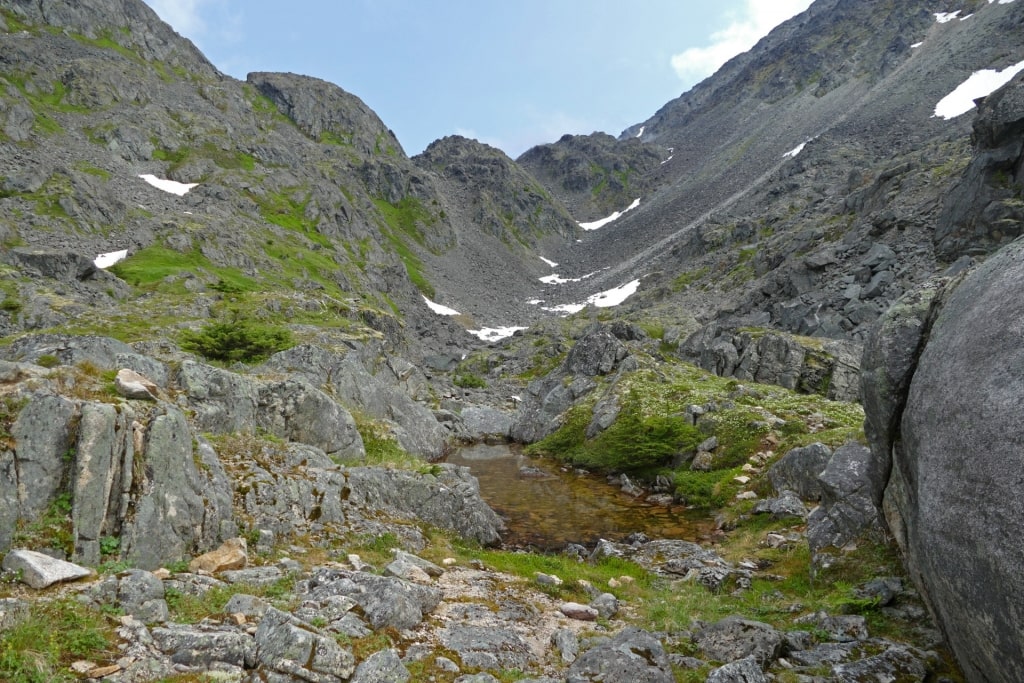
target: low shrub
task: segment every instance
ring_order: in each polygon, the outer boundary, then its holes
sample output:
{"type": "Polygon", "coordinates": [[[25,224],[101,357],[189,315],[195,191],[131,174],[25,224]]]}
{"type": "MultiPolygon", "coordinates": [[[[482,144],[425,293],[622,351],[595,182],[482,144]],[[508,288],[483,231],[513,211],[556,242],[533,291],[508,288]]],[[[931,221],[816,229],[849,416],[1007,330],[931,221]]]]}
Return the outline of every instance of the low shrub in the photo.
{"type": "Polygon", "coordinates": [[[187,330],[180,335],[180,343],[183,349],[196,353],[210,360],[228,362],[256,363],[275,353],[288,348],[294,345],[291,332],[285,328],[260,324],[236,319],[228,321],[209,323],[198,330],[187,330]]]}

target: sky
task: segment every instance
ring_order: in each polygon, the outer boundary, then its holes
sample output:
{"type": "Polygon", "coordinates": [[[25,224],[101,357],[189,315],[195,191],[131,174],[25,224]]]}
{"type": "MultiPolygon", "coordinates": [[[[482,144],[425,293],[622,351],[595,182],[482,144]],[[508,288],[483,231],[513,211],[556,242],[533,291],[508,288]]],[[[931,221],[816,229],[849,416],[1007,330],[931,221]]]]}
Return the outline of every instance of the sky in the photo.
{"type": "Polygon", "coordinates": [[[251,71],[295,72],[331,81],[366,102],[394,132],[408,155],[418,154],[432,141],[455,133],[498,147],[514,158],[535,145],[555,141],[563,135],[601,131],[617,136],[627,127],[640,122],[714,72],[725,60],[748,49],[774,26],[809,7],[811,0],[617,0],[291,0],[144,0],[180,34],[192,40],[220,71],[242,80],[251,71]]]}

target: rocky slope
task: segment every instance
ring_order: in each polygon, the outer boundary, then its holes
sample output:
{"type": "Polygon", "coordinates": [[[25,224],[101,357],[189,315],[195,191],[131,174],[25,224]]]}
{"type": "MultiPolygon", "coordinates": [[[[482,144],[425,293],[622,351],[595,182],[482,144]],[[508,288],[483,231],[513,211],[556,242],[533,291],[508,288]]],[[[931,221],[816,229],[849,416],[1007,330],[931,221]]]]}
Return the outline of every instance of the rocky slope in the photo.
{"type": "MultiPolygon", "coordinates": [[[[353,94],[311,76],[256,72],[244,84],[225,76],[135,0],[0,2],[0,548],[24,545],[85,564],[122,562],[131,575],[107,575],[81,597],[102,612],[124,610],[114,680],[154,680],[222,671],[232,680],[488,680],[520,671],[572,681],[605,680],[924,680],[950,674],[938,637],[886,552],[886,532],[897,537],[914,581],[971,680],[1016,680],[1018,603],[976,588],[1013,580],[1019,549],[997,541],[1016,527],[998,504],[986,525],[970,513],[1013,458],[1015,377],[961,349],[1012,346],[1016,308],[996,295],[1001,279],[1015,292],[1016,241],[959,283],[971,266],[1021,234],[1023,74],[968,116],[933,118],[934,104],[975,70],[1024,61],[1024,3],[954,2],[938,9],[962,14],[940,22],[928,3],[820,0],[698,86],[621,136],[569,136],[512,159],[476,141],[445,137],[411,160],[385,124],[353,94]],[[650,504],[718,508],[717,550],[642,538],[600,546],[589,563],[487,555],[473,545],[499,543],[501,524],[464,470],[434,463],[460,440],[519,440],[571,467],[610,470],[626,495],[648,495],[650,504]],[[962,469],[944,445],[991,446],[966,480],[976,487],[955,537],[991,548],[990,558],[933,543],[961,499],[935,472],[962,469]],[[231,625],[224,604],[203,614],[215,624],[156,626],[184,595],[252,591],[265,580],[288,595],[270,608],[242,597],[231,625]],[[258,549],[255,569],[221,583],[196,572],[150,574],[241,536],[258,549]],[[442,576],[406,555],[389,570],[361,566],[344,551],[381,542],[423,555],[450,553],[459,567],[442,576]],[[621,306],[556,318],[546,309],[633,281],[640,289],[621,306]],[[596,593],[535,576],[538,561],[602,582],[596,593]],[[548,587],[522,590],[476,563],[526,562],[517,572],[548,587]],[[483,345],[464,330],[531,322],[507,342],[483,345]],[[643,585],[604,598],[612,569],[643,585]],[[626,209],[639,195],[641,203],[597,231],[575,224],[626,209]],[[93,255],[124,249],[129,257],[106,271],[93,255]],[[577,651],[578,619],[603,618],[577,651]],[[457,316],[436,315],[422,297],[459,309],[457,316]],[[620,619],[608,607],[620,598],[637,600],[620,619]],[[963,405],[945,401],[947,386],[962,387],[963,405]],[[140,175],[194,185],[154,187],[140,175]],[[472,635],[482,622],[493,626],[493,638],[472,635]],[[806,582],[809,562],[825,591],[806,582]],[[868,419],[862,431],[857,379],[868,419]]],[[[8,639],[35,609],[16,600],[0,607],[0,654],[23,651],[8,639]]]]}

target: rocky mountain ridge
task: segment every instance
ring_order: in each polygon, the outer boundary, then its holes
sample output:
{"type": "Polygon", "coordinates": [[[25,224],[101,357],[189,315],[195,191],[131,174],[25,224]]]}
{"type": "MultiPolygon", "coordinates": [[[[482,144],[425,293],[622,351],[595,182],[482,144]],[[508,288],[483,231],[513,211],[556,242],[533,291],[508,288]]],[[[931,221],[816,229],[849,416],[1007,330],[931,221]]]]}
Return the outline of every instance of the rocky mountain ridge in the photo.
{"type": "MultiPolygon", "coordinates": [[[[929,543],[951,521],[926,504],[957,484],[934,484],[936,468],[959,472],[962,464],[932,439],[942,386],[990,377],[961,413],[995,402],[993,433],[980,416],[962,432],[991,445],[971,473],[980,498],[1013,458],[1015,374],[970,357],[950,369],[936,359],[981,329],[980,348],[1007,343],[996,331],[1017,318],[1011,301],[972,309],[1006,277],[1011,292],[1021,225],[1023,74],[978,105],[978,116],[931,117],[934,104],[977,68],[1002,68],[1024,60],[1024,3],[903,3],[820,0],[704,83],[621,136],[568,136],[514,161],[477,141],[445,137],[411,160],[383,122],[353,94],[308,75],[256,73],[243,84],[221,74],[141,3],[132,0],[0,1],[0,358],[0,545],[22,544],[92,565],[103,559],[130,563],[138,574],[101,580],[96,604],[137,614],[121,594],[156,585],[145,570],[184,560],[242,533],[270,559],[288,545],[305,553],[381,538],[417,553],[439,543],[429,525],[485,545],[500,541],[500,525],[466,471],[432,463],[461,441],[514,439],[565,463],[612,472],[626,495],[650,495],[651,504],[721,508],[715,538],[730,561],[699,547],[676,559],[683,594],[694,583],[733,590],[710,610],[746,611],[749,595],[780,629],[809,623],[810,636],[781,636],[772,625],[670,623],[660,635],[624,630],[554,663],[547,643],[533,661],[500,658],[519,636],[469,646],[453,631],[436,637],[455,654],[430,671],[439,680],[491,680],[512,666],[576,681],[641,677],[721,681],[813,676],[852,682],[897,675],[919,682],[951,670],[925,650],[941,647],[922,608],[876,574],[887,533],[897,538],[914,582],[971,681],[1015,680],[1017,603],[964,585],[1014,584],[1015,545],[1007,563],[949,552],[937,563],[929,543]],[[885,614],[915,645],[880,640],[831,611],[886,607],[898,592],[908,602],[885,614]],[[802,582],[809,561],[817,576],[880,580],[873,592],[823,599],[802,582]],[[639,288],[623,305],[562,318],[548,313],[630,280],[639,288]],[[465,329],[529,323],[532,327],[499,344],[481,344],[465,329]],[[720,630],[760,633],[733,648],[717,649],[720,630]],[[129,257],[106,272],[92,255],[123,249],[129,257]],[[381,452],[404,459],[405,470],[363,465],[381,452]],[[583,231],[575,220],[598,219],[612,209],[623,215],[597,230],[583,231]],[[169,193],[140,178],[148,174],[194,187],[169,193]],[[609,664],[625,641],[648,655],[609,664]],[[997,617],[991,630],[975,628],[982,605],[997,617]],[[423,297],[459,310],[438,316],[423,297]],[[803,533],[804,499],[818,502],[803,533]],[[937,21],[936,10],[974,14],[937,21]]],[[[112,681],[213,671],[227,663],[234,680],[408,679],[416,638],[394,633],[359,606],[373,629],[373,657],[336,647],[342,636],[323,637],[317,612],[337,608],[314,588],[391,603],[377,572],[313,561],[296,593],[317,607],[280,609],[252,634],[213,626],[202,644],[128,620],[120,637],[136,652],[112,681]],[[221,637],[238,645],[230,660],[183,661],[221,637]],[[322,647],[337,656],[322,668],[312,653],[322,647]],[[392,674],[356,672],[380,660],[392,674]]],[[[982,541],[996,558],[1013,521],[996,502],[997,534],[965,522],[959,547],[982,541]]],[[[610,554],[636,560],[663,541],[637,538],[610,554]]],[[[458,628],[480,623],[492,607],[458,609],[458,628]]],[[[172,577],[175,592],[223,587],[201,579],[172,577]]],[[[506,604],[508,625],[528,622],[535,612],[506,604]]]]}

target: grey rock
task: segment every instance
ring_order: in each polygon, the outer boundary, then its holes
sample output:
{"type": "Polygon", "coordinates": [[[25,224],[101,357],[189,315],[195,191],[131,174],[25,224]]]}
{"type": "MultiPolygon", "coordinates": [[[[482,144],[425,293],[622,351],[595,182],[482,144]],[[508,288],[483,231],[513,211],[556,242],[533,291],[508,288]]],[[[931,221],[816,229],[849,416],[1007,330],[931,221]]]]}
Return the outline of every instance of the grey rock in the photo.
{"type": "Polygon", "coordinates": [[[586,332],[577,342],[570,351],[564,363],[565,370],[570,374],[590,377],[600,375],[606,375],[612,372],[616,365],[626,357],[628,350],[610,331],[601,326],[597,325],[586,332]]]}
{"type": "Polygon", "coordinates": [[[319,634],[286,613],[270,607],[260,623],[255,634],[258,661],[267,668],[280,673],[319,683],[325,683],[349,679],[355,671],[355,660],[351,652],[341,647],[333,638],[319,634]]]}
{"type": "Polygon", "coordinates": [[[389,356],[390,362],[373,373],[373,364],[362,360],[357,352],[341,353],[306,344],[297,346],[274,355],[260,367],[268,370],[301,374],[316,387],[326,381],[332,395],[344,405],[357,406],[366,414],[391,426],[391,431],[408,452],[428,460],[436,460],[444,454],[446,433],[429,408],[415,401],[409,392],[417,390],[423,375],[400,360],[389,356]],[[406,368],[396,374],[394,367],[406,368]]]}
{"type": "Polygon", "coordinates": [[[242,614],[248,618],[258,620],[265,614],[270,604],[261,598],[243,593],[236,593],[229,599],[224,608],[224,612],[228,614],[242,614]]]}
{"type": "Polygon", "coordinates": [[[574,602],[562,603],[559,607],[560,612],[571,619],[582,621],[596,621],[600,613],[596,608],[578,603],[574,602]]]}
{"type": "Polygon", "coordinates": [[[595,646],[580,656],[570,667],[566,673],[566,683],[583,683],[600,680],[605,683],[671,683],[675,680],[668,658],[660,641],[651,633],[629,626],[605,643],[595,646]]]}
{"type": "Polygon", "coordinates": [[[1022,210],[1012,199],[1019,196],[1021,181],[1019,171],[1007,173],[1007,169],[1019,169],[1024,150],[1019,132],[1024,118],[1024,80],[1018,75],[1006,85],[989,95],[981,104],[973,123],[974,153],[966,170],[942,198],[942,209],[936,220],[934,237],[937,255],[948,263],[965,254],[990,253],[1021,235],[1022,210]]]}
{"type": "Polygon", "coordinates": [[[5,571],[16,572],[22,582],[36,589],[42,589],[61,582],[74,581],[92,575],[92,570],[30,550],[16,549],[8,552],[4,558],[2,566],[5,571]]]}
{"type": "Polygon", "coordinates": [[[1017,478],[1008,474],[1007,465],[1018,458],[1024,379],[1019,372],[1024,356],[1014,322],[1024,317],[1024,301],[1016,294],[1024,284],[1024,243],[1018,240],[994,255],[976,269],[950,295],[934,323],[911,380],[898,436],[894,443],[891,473],[885,493],[886,520],[904,551],[911,577],[934,613],[968,679],[1007,683],[1024,678],[1024,643],[1012,635],[1024,606],[1024,580],[1017,560],[1024,556],[1024,536],[1016,532],[1024,516],[1017,478]]]}
{"type": "Polygon", "coordinates": [[[599,616],[606,619],[614,616],[619,611],[619,601],[612,593],[603,593],[590,602],[590,607],[598,611],[599,616]]]}
{"type": "Polygon", "coordinates": [[[871,487],[867,474],[871,461],[871,450],[856,443],[848,443],[835,451],[826,468],[819,477],[822,485],[822,504],[813,511],[808,520],[808,542],[814,555],[829,547],[840,548],[866,533],[879,533],[881,526],[880,516],[873,501],[871,487]]]}
{"type": "Polygon", "coordinates": [[[423,476],[408,472],[378,468],[350,468],[346,470],[345,497],[348,504],[366,508],[392,511],[446,529],[454,530],[464,537],[473,539],[485,545],[497,544],[504,526],[500,518],[479,497],[479,484],[466,468],[442,464],[436,476],[423,476]]]}
{"type": "Polygon", "coordinates": [[[823,643],[806,649],[795,651],[790,651],[786,656],[791,663],[798,666],[819,667],[846,662],[854,658],[857,653],[857,644],[852,641],[840,643],[823,643]]]}
{"type": "Polygon", "coordinates": [[[118,605],[126,612],[144,623],[152,623],[165,621],[167,616],[167,606],[164,602],[165,592],[162,581],[153,574],[147,571],[134,569],[119,577],[116,597],[118,605]]]}
{"type": "Polygon", "coordinates": [[[577,658],[579,651],[579,640],[576,634],[572,629],[560,628],[553,632],[551,638],[551,643],[558,652],[562,662],[566,664],[572,663],[577,658]]]}
{"type": "Polygon", "coordinates": [[[401,630],[411,628],[420,623],[426,614],[433,610],[440,602],[441,592],[436,588],[415,584],[398,578],[379,576],[362,572],[344,572],[320,571],[311,578],[311,597],[320,600],[336,594],[349,597],[358,603],[371,626],[375,629],[391,627],[401,630]]]}
{"type": "Polygon", "coordinates": [[[173,625],[152,630],[153,641],[160,650],[169,656],[174,663],[187,666],[209,668],[213,665],[221,663],[251,669],[257,664],[257,647],[255,639],[246,633],[230,630],[206,630],[189,626],[173,625]]]}
{"type": "Polygon", "coordinates": [[[328,396],[304,379],[298,378],[260,385],[258,390],[256,426],[282,438],[307,444],[320,449],[330,455],[359,460],[366,456],[363,444],[351,414],[328,396]]]}
{"type": "Polygon", "coordinates": [[[793,491],[784,490],[777,498],[765,499],[758,502],[753,509],[754,514],[770,514],[773,519],[782,519],[803,520],[807,518],[807,511],[801,500],[793,491]]]}
{"type": "Polygon", "coordinates": [[[466,406],[461,413],[463,423],[470,437],[475,440],[484,440],[497,437],[504,439],[509,437],[513,421],[513,413],[486,406],[466,406]]]}
{"type": "Polygon", "coordinates": [[[694,634],[694,642],[707,659],[720,662],[732,662],[749,656],[753,657],[761,668],[765,669],[779,657],[783,639],[781,633],[767,624],[737,617],[729,617],[704,628],[694,634]]]}
{"type": "Polygon", "coordinates": [[[891,645],[882,653],[862,659],[833,666],[832,674],[839,683],[860,683],[864,681],[882,681],[887,680],[911,683],[923,683],[929,673],[923,657],[906,647],[899,645],[891,645]]]}
{"type": "Polygon", "coordinates": [[[483,673],[471,674],[460,676],[455,679],[455,683],[500,683],[500,681],[492,675],[484,672],[483,673]]]}
{"type": "Polygon", "coordinates": [[[819,500],[821,496],[821,485],[818,477],[826,467],[832,455],[831,449],[819,442],[803,447],[792,449],[772,464],[768,471],[768,475],[773,487],[777,493],[787,490],[794,491],[802,500],[819,500]]]}
{"type": "Polygon", "coordinates": [[[232,584],[242,584],[260,586],[266,586],[271,585],[284,578],[285,574],[279,567],[267,565],[267,566],[252,567],[243,569],[222,571],[218,576],[226,582],[232,584]]]}
{"type": "Polygon", "coordinates": [[[474,625],[454,624],[444,628],[440,633],[440,642],[446,648],[458,653],[464,666],[495,670],[508,669],[526,670],[533,659],[529,645],[526,640],[512,629],[496,626],[488,628],[481,628],[474,625]]]}
{"type": "MultiPolygon", "coordinates": [[[[871,485],[871,494],[876,506],[881,508],[884,490],[892,474],[892,453],[896,443],[900,440],[899,425],[911,380],[935,319],[949,293],[955,288],[959,281],[937,280],[903,296],[889,308],[873,327],[864,349],[860,387],[861,398],[865,409],[865,434],[869,441],[873,456],[868,469],[867,478],[871,485]]],[[[894,531],[899,529],[899,520],[887,520],[894,531]]]]}
{"type": "Polygon", "coordinates": [[[768,683],[768,679],[762,670],[761,666],[753,655],[751,655],[712,670],[706,679],[707,683],[768,683]]]}
{"type": "Polygon", "coordinates": [[[372,654],[360,663],[351,679],[351,683],[405,683],[410,679],[411,675],[402,662],[397,652],[392,649],[385,649],[372,654]]]}
{"type": "Polygon", "coordinates": [[[121,538],[124,556],[140,568],[153,569],[166,562],[190,557],[193,547],[212,548],[220,544],[222,530],[232,527],[232,492],[223,466],[212,449],[200,446],[193,454],[193,436],[186,419],[178,409],[165,405],[144,430],[143,451],[137,454],[145,464],[141,480],[133,482],[133,488],[142,492],[134,502],[135,516],[133,523],[125,528],[121,538]]]}
{"type": "Polygon", "coordinates": [[[100,539],[116,527],[111,518],[119,512],[125,468],[132,465],[134,453],[132,426],[134,412],[127,405],[119,410],[108,404],[86,403],[81,406],[75,453],[72,484],[73,488],[72,507],[74,559],[94,566],[100,562],[100,539]]]}
{"type": "Polygon", "coordinates": [[[14,449],[0,451],[0,520],[0,548],[6,548],[11,543],[18,520],[32,520],[38,518],[59,494],[66,466],[65,456],[74,445],[71,427],[77,411],[77,404],[62,397],[43,392],[31,392],[13,400],[12,405],[23,404],[10,428],[14,449]],[[19,482],[33,482],[32,488],[20,486],[19,482]]]}
{"type": "Polygon", "coordinates": [[[258,398],[257,386],[249,379],[235,373],[190,361],[184,361],[175,376],[175,382],[188,399],[189,408],[194,411],[194,420],[199,430],[218,434],[251,431],[255,430],[258,398]]]}
{"type": "Polygon", "coordinates": [[[81,336],[58,334],[36,334],[23,337],[15,341],[1,353],[8,360],[36,362],[41,355],[55,355],[62,365],[68,366],[88,362],[99,368],[112,370],[119,369],[119,358],[137,356],[133,348],[123,342],[111,338],[85,335],[81,336]]]}

